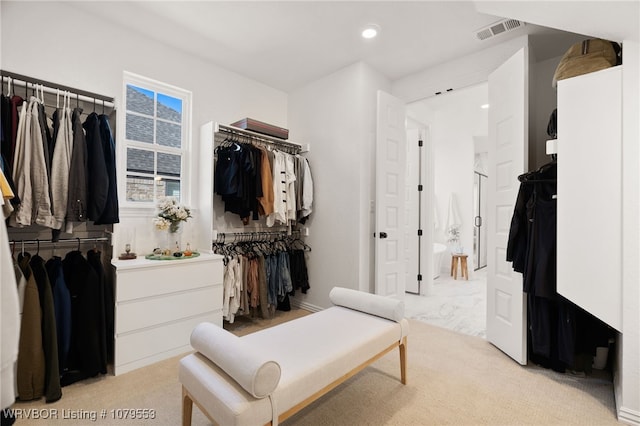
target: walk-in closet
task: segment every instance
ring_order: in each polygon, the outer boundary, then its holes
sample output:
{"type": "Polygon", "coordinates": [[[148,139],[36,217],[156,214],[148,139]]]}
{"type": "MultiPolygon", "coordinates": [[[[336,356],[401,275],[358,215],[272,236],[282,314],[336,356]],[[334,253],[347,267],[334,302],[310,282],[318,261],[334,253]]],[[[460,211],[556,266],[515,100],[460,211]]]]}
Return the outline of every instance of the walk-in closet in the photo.
{"type": "Polygon", "coordinates": [[[114,338],[114,282],[111,270],[111,238],[115,224],[119,222],[114,134],[116,105],[111,97],[2,70],[2,124],[1,159],[3,207],[13,268],[2,270],[2,276],[13,274],[19,294],[20,330],[16,375],[16,396],[19,401],[37,400],[43,396],[49,404],[63,397],[65,386],[108,373],[113,358],[114,338]]]}

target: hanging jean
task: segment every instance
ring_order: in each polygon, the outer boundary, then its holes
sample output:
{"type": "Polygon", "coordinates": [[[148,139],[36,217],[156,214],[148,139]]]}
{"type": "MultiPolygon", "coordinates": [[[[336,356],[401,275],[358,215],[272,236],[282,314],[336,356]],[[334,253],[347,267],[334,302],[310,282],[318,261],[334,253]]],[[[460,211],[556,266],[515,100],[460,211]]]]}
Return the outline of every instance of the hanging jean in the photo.
{"type": "Polygon", "coordinates": [[[277,294],[278,300],[283,300],[285,296],[293,290],[293,289],[290,271],[289,256],[288,252],[285,251],[278,253],[277,257],[278,279],[278,289],[277,294]]]}

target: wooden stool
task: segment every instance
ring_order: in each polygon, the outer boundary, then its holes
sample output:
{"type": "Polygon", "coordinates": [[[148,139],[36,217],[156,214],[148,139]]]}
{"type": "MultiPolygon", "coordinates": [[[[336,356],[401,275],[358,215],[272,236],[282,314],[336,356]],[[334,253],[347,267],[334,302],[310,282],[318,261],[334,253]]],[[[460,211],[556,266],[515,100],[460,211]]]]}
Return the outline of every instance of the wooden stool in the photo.
{"type": "Polygon", "coordinates": [[[460,260],[461,277],[468,280],[467,260],[468,255],[464,254],[452,254],[451,265],[451,276],[453,276],[455,281],[457,278],[457,272],[458,260],[460,260]]]}

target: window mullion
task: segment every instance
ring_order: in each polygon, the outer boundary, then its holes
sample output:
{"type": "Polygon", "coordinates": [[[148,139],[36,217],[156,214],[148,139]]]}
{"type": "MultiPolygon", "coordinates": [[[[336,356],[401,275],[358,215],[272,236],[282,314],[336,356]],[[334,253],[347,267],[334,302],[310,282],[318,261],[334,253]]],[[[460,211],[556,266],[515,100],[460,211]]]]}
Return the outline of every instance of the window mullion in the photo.
{"type": "Polygon", "coordinates": [[[146,204],[157,201],[161,196],[174,194],[181,198],[188,195],[188,190],[182,185],[189,182],[185,166],[188,162],[189,149],[190,145],[186,139],[188,135],[187,122],[190,116],[191,100],[191,93],[156,82],[125,73],[124,80],[126,100],[129,95],[128,89],[140,92],[130,98],[134,101],[129,104],[125,103],[125,128],[130,125],[132,130],[131,136],[141,140],[124,139],[125,152],[129,155],[129,149],[141,150],[152,154],[137,153],[135,157],[126,157],[125,168],[127,199],[132,202],[146,204]],[[166,127],[171,137],[168,141],[172,146],[158,144],[158,138],[163,136],[166,127]],[[152,131],[147,127],[142,126],[135,117],[147,118],[153,127],[152,131]],[[147,104],[138,96],[141,92],[147,96],[147,104]],[[129,171],[128,167],[136,168],[143,171],[129,171]],[[177,127],[172,127],[167,125],[179,126],[180,132],[178,140],[177,127]],[[143,112],[129,111],[130,108],[138,109],[143,112]],[[153,165],[149,164],[151,154],[153,157],[153,165]],[[148,108],[149,100],[153,103],[152,108],[148,108]],[[160,133],[158,129],[158,123],[162,124],[160,133]],[[126,121],[128,113],[132,121],[126,121]],[[163,165],[159,164],[159,159],[163,159],[163,165]],[[146,168],[153,169],[146,172],[146,168]],[[145,167],[144,157],[147,162],[145,167]],[[163,168],[163,173],[158,169],[163,168]]]}

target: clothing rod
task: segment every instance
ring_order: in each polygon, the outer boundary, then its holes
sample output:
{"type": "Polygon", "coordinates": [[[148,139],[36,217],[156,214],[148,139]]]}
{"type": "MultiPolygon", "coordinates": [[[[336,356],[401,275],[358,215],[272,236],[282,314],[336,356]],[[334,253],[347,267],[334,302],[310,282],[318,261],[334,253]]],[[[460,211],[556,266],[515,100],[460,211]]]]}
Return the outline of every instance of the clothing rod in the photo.
{"type": "Polygon", "coordinates": [[[48,244],[53,245],[69,243],[80,244],[78,243],[97,242],[106,242],[111,241],[109,237],[88,237],[84,238],[79,238],[61,239],[54,242],[47,240],[11,240],[9,244],[35,245],[38,244],[48,244]]]}
{"type": "Polygon", "coordinates": [[[252,140],[262,141],[270,144],[279,145],[291,148],[298,152],[302,152],[302,145],[297,143],[266,135],[232,126],[224,125],[217,123],[215,125],[215,133],[225,133],[231,135],[236,135],[246,137],[252,140]]]}
{"type": "Polygon", "coordinates": [[[243,232],[235,232],[229,233],[221,232],[217,232],[213,241],[215,243],[222,243],[262,241],[269,238],[281,237],[285,237],[293,235],[299,235],[301,234],[300,230],[284,230],[280,231],[265,231],[243,232]]]}
{"type": "MultiPolygon", "coordinates": [[[[35,84],[39,84],[45,87],[44,91],[53,94],[58,94],[57,89],[62,92],[67,91],[86,102],[91,102],[101,100],[100,105],[104,100],[105,106],[108,101],[110,107],[115,107],[115,102],[114,98],[79,89],[42,80],[3,70],[0,70],[0,75],[2,75],[4,82],[6,77],[12,78],[13,80],[18,80],[22,87],[26,86],[28,83],[35,84]]],[[[12,84],[17,83],[13,81],[12,84]]]]}

